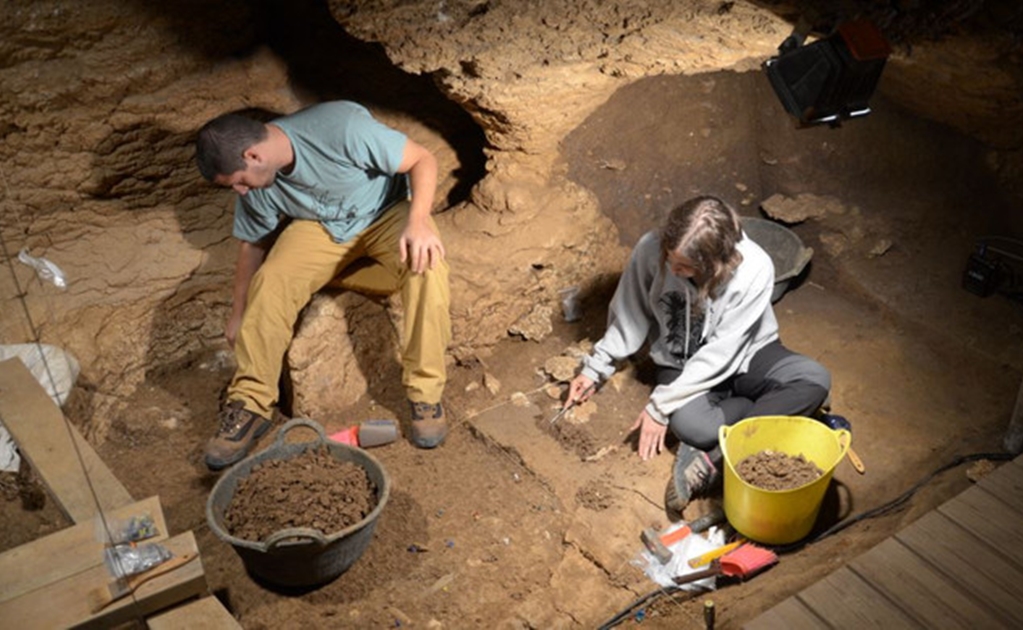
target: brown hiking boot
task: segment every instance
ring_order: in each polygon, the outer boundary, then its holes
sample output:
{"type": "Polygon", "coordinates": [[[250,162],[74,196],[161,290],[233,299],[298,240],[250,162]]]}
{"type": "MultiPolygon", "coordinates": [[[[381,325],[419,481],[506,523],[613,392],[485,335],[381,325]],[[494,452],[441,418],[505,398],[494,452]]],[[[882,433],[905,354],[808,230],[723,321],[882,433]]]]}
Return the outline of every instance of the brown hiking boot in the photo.
{"type": "Polygon", "coordinates": [[[205,463],[210,470],[219,471],[237,462],[246,456],[254,442],[272,426],[269,420],[245,409],[242,401],[231,401],[221,411],[219,420],[220,424],[217,435],[208,442],[205,448],[205,463]]]}
{"type": "Polygon", "coordinates": [[[668,482],[665,493],[665,507],[671,521],[681,520],[684,509],[692,499],[704,496],[721,482],[720,464],[716,467],[709,454],[681,442],[678,447],[671,477],[668,482]]]}
{"type": "Polygon", "coordinates": [[[438,446],[444,439],[447,433],[447,428],[443,406],[439,402],[434,404],[410,401],[411,409],[411,427],[412,431],[411,440],[417,447],[429,449],[438,446]]]}

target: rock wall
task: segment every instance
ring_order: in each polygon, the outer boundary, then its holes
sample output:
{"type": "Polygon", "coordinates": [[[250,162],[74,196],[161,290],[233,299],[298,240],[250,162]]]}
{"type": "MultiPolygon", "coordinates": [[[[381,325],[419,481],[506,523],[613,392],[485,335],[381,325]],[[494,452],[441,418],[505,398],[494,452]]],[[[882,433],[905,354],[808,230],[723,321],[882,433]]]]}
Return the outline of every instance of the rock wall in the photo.
{"type": "MultiPolygon", "coordinates": [[[[224,347],[221,328],[228,312],[235,246],[230,238],[230,194],[201,182],[192,163],[194,130],[214,115],[244,108],[286,113],[314,100],[359,92],[311,90],[309,78],[328,74],[345,59],[295,58],[291,48],[267,45],[279,23],[268,10],[274,3],[118,0],[10,0],[0,7],[0,184],[0,234],[9,258],[22,249],[60,264],[70,279],[66,291],[39,280],[30,267],[12,261],[12,273],[0,274],[0,342],[40,340],[69,350],[81,361],[80,389],[88,395],[95,437],[102,437],[105,419],[151,372],[224,347]]],[[[483,353],[538,306],[556,306],[558,289],[615,272],[627,252],[592,194],[567,181],[558,157],[562,140],[619,88],[649,75],[756,69],[791,30],[792,16],[774,3],[697,0],[597,1],[328,1],[329,14],[312,0],[289,4],[290,15],[314,21],[310,29],[342,26],[353,37],[378,44],[411,85],[398,101],[423,87],[413,79],[430,73],[442,94],[469,113],[485,137],[486,173],[466,199],[438,215],[452,263],[454,358],[483,353]]],[[[1000,144],[999,159],[1006,173],[1020,172],[1019,136],[1005,136],[1006,120],[1021,121],[1019,51],[1002,40],[970,36],[970,49],[939,42],[897,52],[884,87],[911,108],[1000,144]],[[986,71],[970,71],[978,58],[986,71]]],[[[441,158],[445,192],[460,184],[465,153],[431,123],[415,101],[402,108],[374,107],[381,117],[429,145],[441,158]]],[[[315,345],[291,356],[296,366],[322,350],[315,345]]],[[[290,43],[305,36],[296,28],[290,43]]]]}

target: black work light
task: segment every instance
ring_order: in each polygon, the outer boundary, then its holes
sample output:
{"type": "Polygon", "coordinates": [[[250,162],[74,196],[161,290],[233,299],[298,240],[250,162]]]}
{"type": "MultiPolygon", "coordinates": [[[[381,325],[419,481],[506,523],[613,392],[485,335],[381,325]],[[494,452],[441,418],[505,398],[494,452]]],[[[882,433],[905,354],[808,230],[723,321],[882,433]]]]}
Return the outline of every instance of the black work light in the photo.
{"type": "Polygon", "coordinates": [[[863,19],[842,24],[828,37],[803,45],[806,35],[795,31],[779,47],[779,55],[764,62],[764,69],[785,110],[797,118],[802,126],[825,124],[836,126],[843,120],[864,116],[870,112],[868,101],[875,89],[887,58],[891,52],[890,46],[874,23],[863,19]]]}

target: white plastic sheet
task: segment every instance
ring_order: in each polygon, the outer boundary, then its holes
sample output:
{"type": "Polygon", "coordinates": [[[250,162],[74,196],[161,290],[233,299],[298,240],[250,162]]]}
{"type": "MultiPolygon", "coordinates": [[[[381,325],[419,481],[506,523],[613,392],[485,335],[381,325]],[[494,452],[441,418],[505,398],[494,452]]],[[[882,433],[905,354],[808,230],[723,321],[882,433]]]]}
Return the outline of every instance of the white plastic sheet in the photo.
{"type": "MultiPolygon", "coordinates": [[[[672,558],[664,565],[644,547],[633,564],[640,567],[652,581],[663,587],[675,586],[674,578],[705,570],[707,567],[692,568],[688,564],[689,559],[694,558],[722,546],[725,539],[723,530],[717,527],[712,527],[706,533],[706,537],[702,534],[691,534],[667,547],[673,553],[672,558]]],[[[703,579],[679,586],[684,590],[711,590],[715,588],[715,576],[703,579]]],[[[668,534],[685,525],[685,523],[678,523],[660,533],[668,534]]]]}

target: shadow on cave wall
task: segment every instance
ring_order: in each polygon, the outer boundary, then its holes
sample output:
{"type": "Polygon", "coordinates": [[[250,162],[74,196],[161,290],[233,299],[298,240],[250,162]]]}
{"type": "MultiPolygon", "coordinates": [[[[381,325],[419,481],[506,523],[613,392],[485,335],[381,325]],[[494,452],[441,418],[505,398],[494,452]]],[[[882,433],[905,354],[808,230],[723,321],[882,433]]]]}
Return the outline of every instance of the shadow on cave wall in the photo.
{"type": "MultiPolygon", "coordinates": [[[[898,48],[908,52],[919,42],[936,40],[950,34],[970,29],[1005,35],[1018,42],[1023,35],[1023,5],[1015,0],[889,0],[751,0],[752,4],[770,12],[795,25],[802,19],[816,34],[825,35],[831,33],[838,23],[858,18],[868,18],[880,27],[888,41],[898,48]]],[[[733,3],[722,2],[722,8],[733,3]]]]}
{"type": "MultiPolygon", "coordinates": [[[[672,207],[698,194],[716,195],[732,205],[744,216],[757,216],[761,202],[775,194],[793,196],[803,193],[833,196],[848,204],[881,211],[909,237],[914,229],[936,226],[962,230],[975,236],[998,228],[1013,209],[986,162],[986,146],[947,127],[915,116],[883,97],[883,82],[871,100],[872,114],[835,127],[796,128],[795,120],[787,115],[761,72],[717,72],[698,75],[646,78],[622,88],[569,135],[562,144],[562,156],[572,180],[594,192],[604,213],[618,226],[623,246],[631,247],[643,233],[658,226],[665,213],[672,207]]],[[[958,253],[964,261],[969,250],[958,253]]]]}
{"type": "Polygon", "coordinates": [[[456,151],[459,167],[455,172],[456,184],[449,193],[446,205],[451,206],[467,199],[471,189],[485,174],[484,133],[467,112],[443,95],[431,76],[408,74],[391,64],[380,44],[363,42],[351,36],[334,20],[324,0],[237,0],[215,3],[193,0],[163,3],[134,0],[137,10],[166,20],[193,49],[199,51],[213,63],[228,58],[245,56],[262,46],[269,48],[285,62],[294,91],[308,101],[352,100],[367,106],[405,114],[437,132],[456,151]]]}

